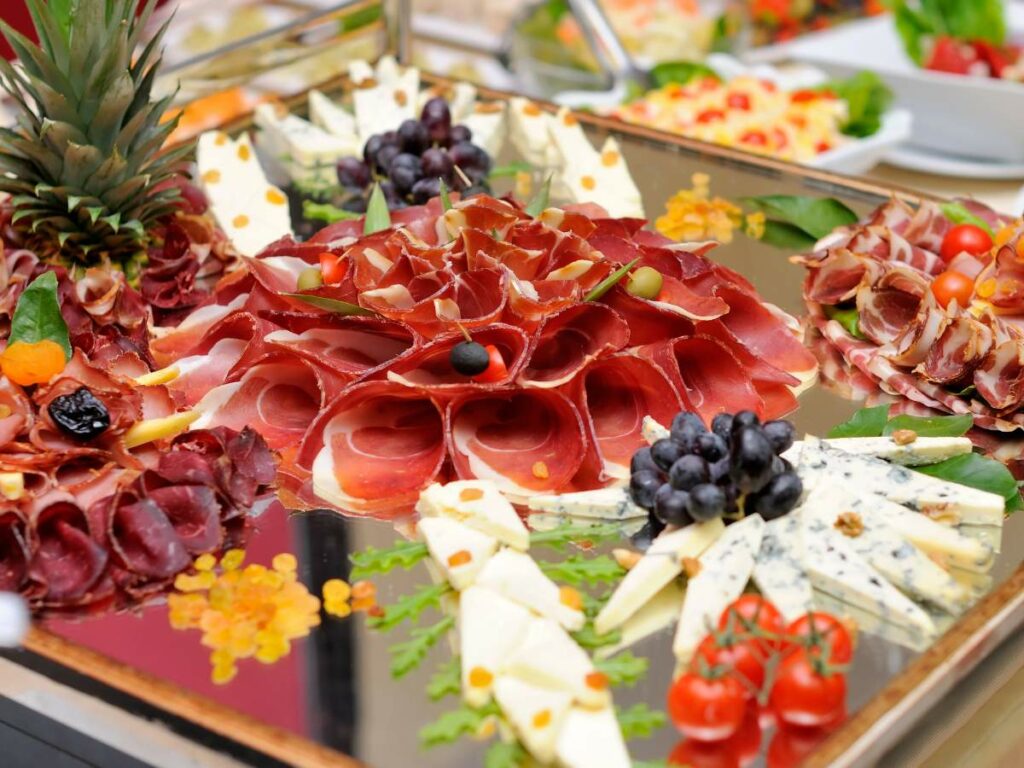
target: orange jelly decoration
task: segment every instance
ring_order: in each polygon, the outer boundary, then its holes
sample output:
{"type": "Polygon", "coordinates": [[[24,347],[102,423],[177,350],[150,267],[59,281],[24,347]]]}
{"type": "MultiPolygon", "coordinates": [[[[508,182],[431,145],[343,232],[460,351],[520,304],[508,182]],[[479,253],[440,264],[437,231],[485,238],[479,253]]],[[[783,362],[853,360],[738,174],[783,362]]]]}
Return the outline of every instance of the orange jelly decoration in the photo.
{"type": "Polygon", "coordinates": [[[477,500],[483,497],[484,495],[483,491],[477,488],[466,488],[461,491],[459,495],[459,500],[467,502],[477,500]]]}
{"type": "Polygon", "coordinates": [[[448,566],[453,568],[470,563],[472,559],[471,553],[467,550],[462,549],[449,556],[447,560],[448,566]]]}
{"type": "Polygon", "coordinates": [[[468,680],[471,686],[476,687],[488,687],[493,681],[493,674],[486,669],[478,666],[471,669],[468,676],[468,680]]]}
{"type": "Polygon", "coordinates": [[[67,362],[64,350],[59,344],[50,340],[42,340],[38,342],[25,342],[17,341],[9,345],[0,357],[0,368],[5,376],[13,382],[21,386],[47,383],[55,376],[63,371],[67,362]]]}
{"type": "Polygon", "coordinates": [[[603,673],[594,671],[586,675],[585,680],[585,684],[590,688],[594,690],[603,690],[607,689],[609,684],[608,677],[603,673]]]}
{"type": "Polygon", "coordinates": [[[548,709],[543,709],[535,714],[532,720],[532,726],[538,729],[547,727],[552,722],[552,712],[548,709]]]}
{"type": "Polygon", "coordinates": [[[575,610],[582,610],[582,598],[579,592],[572,587],[564,586],[560,588],[559,594],[560,602],[564,605],[575,610]]]}

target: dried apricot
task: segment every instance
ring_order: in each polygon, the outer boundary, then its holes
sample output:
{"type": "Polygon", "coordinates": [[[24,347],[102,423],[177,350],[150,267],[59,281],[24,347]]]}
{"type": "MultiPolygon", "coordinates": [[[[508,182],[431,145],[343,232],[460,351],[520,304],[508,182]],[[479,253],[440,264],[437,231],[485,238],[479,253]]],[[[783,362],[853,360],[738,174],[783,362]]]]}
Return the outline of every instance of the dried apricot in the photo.
{"type": "Polygon", "coordinates": [[[67,362],[63,348],[55,342],[46,339],[36,342],[26,342],[16,341],[8,346],[0,357],[0,368],[5,376],[13,382],[22,386],[47,383],[55,376],[63,371],[67,362]]]}

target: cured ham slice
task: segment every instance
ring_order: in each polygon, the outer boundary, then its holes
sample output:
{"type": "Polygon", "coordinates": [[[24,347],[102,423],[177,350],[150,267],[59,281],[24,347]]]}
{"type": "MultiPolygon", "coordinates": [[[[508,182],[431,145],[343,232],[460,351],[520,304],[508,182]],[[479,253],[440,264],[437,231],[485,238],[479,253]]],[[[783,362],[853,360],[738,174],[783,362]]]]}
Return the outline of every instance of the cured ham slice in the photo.
{"type": "Polygon", "coordinates": [[[516,327],[505,325],[493,325],[476,333],[472,339],[485,346],[493,345],[500,351],[508,372],[503,380],[486,384],[480,384],[453,369],[450,362],[452,348],[465,340],[461,333],[440,337],[407,355],[389,367],[387,374],[389,380],[408,386],[429,390],[432,394],[439,395],[475,389],[491,389],[511,383],[524,367],[530,350],[530,339],[525,333],[516,327]]]}
{"type": "Polygon", "coordinates": [[[169,579],[186,568],[192,562],[189,552],[161,507],[151,498],[114,504],[109,521],[109,534],[112,547],[125,569],[138,577],[157,580],[169,579]]]}
{"type": "Polygon", "coordinates": [[[106,551],[91,535],[86,517],[69,496],[60,501],[61,494],[56,494],[56,498],[39,500],[36,505],[37,510],[33,517],[33,524],[37,545],[29,566],[29,578],[42,585],[46,602],[72,604],[86,601],[91,590],[98,584],[107,564],[108,556],[106,551]]]}
{"type": "Polygon", "coordinates": [[[919,273],[895,264],[892,269],[885,270],[877,280],[857,293],[856,304],[859,315],[859,327],[862,333],[877,344],[887,344],[895,341],[917,317],[923,297],[928,290],[928,283],[919,273]]]}
{"type": "Polygon", "coordinates": [[[518,501],[536,493],[554,491],[567,486],[582,464],[586,453],[586,439],[580,415],[570,401],[558,391],[544,389],[527,389],[476,393],[457,398],[449,404],[446,417],[449,451],[457,476],[462,479],[490,479],[503,491],[518,501]]]}
{"type": "Polygon", "coordinates": [[[1024,346],[1018,339],[1009,339],[996,346],[974,373],[973,381],[980,395],[995,408],[1003,410],[1017,408],[1024,402],[1024,346]]]}
{"type": "Polygon", "coordinates": [[[26,539],[26,525],[19,515],[13,512],[0,513],[0,591],[18,592],[27,580],[29,565],[29,548],[26,539]]]}
{"type": "Polygon", "coordinates": [[[969,315],[960,315],[951,320],[934,345],[930,348],[924,361],[917,370],[928,380],[941,384],[954,385],[963,383],[970,378],[971,373],[984,359],[993,346],[993,333],[989,328],[969,315]]]}
{"type": "Polygon", "coordinates": [[[638,346],[650,344],[669,339],[692,335],[694,331],[694,324],[689,318],[658,303],[645,300],[628,293],[620,286],[616,286],[601,299],[601,303],[608,305],[625,321],[629,328],[631,345],[638,346]]]}
{"type": "Polygon", "coordinates": [[[831,305],[839,304],[855,298],[857,291],[868,269],[869,263],[846,248],[838,248],[829,252],[825,258],[819,261],[810,259],[805,262],[810,269],[805,282],[804,295],[808,300],[831,305]]]}
{"type": "Polygon", "coordinates": [[[623,349],[629,341],[630,331],[625,321],[609,307],[593,302],[572,307],[548,318],[538,331],[538,338],[528,364],[519,376],[519,381],[523,386],[544,387],[556,387],[566,383],[596,358],[623,349]]]}

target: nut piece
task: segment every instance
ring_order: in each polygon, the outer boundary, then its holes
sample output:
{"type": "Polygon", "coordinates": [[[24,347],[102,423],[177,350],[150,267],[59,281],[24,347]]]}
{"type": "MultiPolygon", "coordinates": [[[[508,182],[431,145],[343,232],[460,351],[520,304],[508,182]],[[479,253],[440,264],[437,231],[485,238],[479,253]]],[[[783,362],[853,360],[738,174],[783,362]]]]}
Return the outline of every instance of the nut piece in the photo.
{"type": "Polygon", "coordinates": [[[898,429],[893,432],[891,436],[895,444],[902,446],[910,444],[917,440],[918,435],[914,430],[908,429],[898,429]]]}
{"type": "Polygon", "coordinates": [[[698,559],[689,557],[684,557],[682,560],[683,571],[688,579],[691,579],[695,577],[700,573],[702,566],[698,559]]]}
{"type": "Polygon", "coordinates": [[[632,550],[621,548],[612,549],[612,556],[619,565],[626,570],[630,570],[639,562],[642,557],[640,553],[632,550]]]}
{"type": "Polygon", "coordinates": [[[859,536],[863,532],[864,528],[863,522],[859,514],[852,512],[844,512],[839,514],[834,525],[835,528],[844,535],[851,538],[859,536]]]}

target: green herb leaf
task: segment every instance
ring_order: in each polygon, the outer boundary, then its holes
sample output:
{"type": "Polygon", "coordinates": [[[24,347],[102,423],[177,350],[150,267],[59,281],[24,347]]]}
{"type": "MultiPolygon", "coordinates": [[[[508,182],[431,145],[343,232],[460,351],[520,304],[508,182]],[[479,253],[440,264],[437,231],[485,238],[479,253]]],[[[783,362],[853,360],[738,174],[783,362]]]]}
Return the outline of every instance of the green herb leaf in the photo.
{"type": "Polygon", "coordinates": [[[580,555],[573,555],[565,559],[557,562],[541,562],[540,567],[549,578],[577,586],[588,584],[607,583],[617,583],[625,574],[625,570],[611,557],[607,555],[588,556],[580,555]]]}
{"type": "Polygon", "coordinates": [[[634,259],[617,270],[607,277],[593,288],[584,298],[584,302],[595,301],[602,297],[625,277],[628,273],[639,261],[639,257],[634,259]]]}
{"type": "Polygon", "coordinates": [[[812,250],[817,240],[794,225],[774,220],[766,220],[763,233],[759,239],[759,241],[768,245],[793,252],[807,252],[812,250]]]}
{"type": "Polygon", "coordinates": [[[445,616],[436,624],[428,627],[413,629],[409,640],[396,644],[389,649],[392,658],[390,668],[391,674],[394,679],[400,679],[410,672],[417,668],[429,652],[443,635],[455,626],[455,619],[451,616],[445,616]]]}
{"type": "Polygon", "coordinates": [[[535,170],[529,163],[523,162],[516,162],[505,165],[493,167],[488,175],[490,179],[514,177],[520,173],[531,173],[535,170]]]}
{"type": "Polygon", "coordinates": [[[386,574],[398,567],[408,570],[429,555],[426,543],[418,541],[401,540],[385,550],[370,546],[360,552],[352,553],[349,557],[352,566],[349,575],[349,581],[355,581],[362,580],[373,574],[386,574]]]}
{"type": "Polygon", "coordinates": [[[582,629],[572,634],[573,639],[582,647],[586,649],[592,650],[619,643],[621,639],[621,632],[617,629],[604,634],[598,634],[594,628],[593,623],[588,621],[582,629]]]}
{"type": "Polygon", "coordinates": [[[480,708],[474,708],[464,704],[459,708],[445,713],[436,721],[422,728],[419,733],[419,739],[422,747],[427,748],[456,742],[464,735],[476,735],[488,718],[500,715],[497,705],[492,701],[480,708]]]}
{"type": "Polygon", "coordinates": [[[356,220],[360,218],[360,214],[344,210],[328,203],[320,203],[310,200],[303,200],[303,214],[304,218],[314,221],[321,221],[331,224],[341,221],[356,220]]]}
{"type": "Polygon", "coordinates": [[[484,768],[521,768],[528,764],[528,756],[524,748],[517,742],[507,742],[498,740],[492,743],[484,757],[484,768]]]}
{"type": "Polygon", "coordinates": [[[453,206],[449,195],[449,191],[447,185],[443,179],[439,179],[440,185],[440,192],[439,194],[442,205],[443,211],[451,210],[453,206]]]}
{"type": "Polygon", "coordinates": [[[697,78],[711,78],[719,82],[722,78],[711,68],[699,62],[679,61],[658,63],[650,72],[651,78],[656,87],[661,87],[672,84],[684,85],[697,78]]]}
{"type": "Polygon", "coordinates": [[[8,343],[19,342],[34,343],[46,340],[54,342],[61,346],[68,361],[72,358],[72,352],[67,325],[61,314],[57,290],[58,286],[56,273],[48,271],[36,278],[22,293],[18,300],[11,323],[11,328],[8,343]]]}
{"type": "Polygon", "coordinates": [[[449,695],[458,696],[461,692],[461,663],[460,658],[456,656],[443,663],[431,677],[426,690],[429,698],[433,701],[438,701],[449,695]]]}
{"type": "Polygon", "coordinates": [[[582,542],[595,542],[622,537],[622,525],[615,523],[602,523],[595,525],[568,524],[546,531],[534,531],[530,533],[530,546],[545,546],[558,550],[563,550],[570,544],[582,542]]]}
{"type": "Polygon", "coordinates": [[[377,314],[371,310],[342,300],[314,294],[294,293],[281,293],[282,296],[299,300],[319,308],[338,314],[348,316],[371,316],[377,314]]]}
{"type": "Polygon", "coordinates": [[[840,323],[847,332],[855,338],[860,339],[865,338],[859,327],[859,312],[856,307],[844,308],[829,306],[825,306],[824,309],[827,317],[840,323]]]}
{"type": "Polygon", "coordinates": [[[530,200],[525,209],[525,212],[532,217],[536,218],[548,207],[549,203],[552,179],[551,175],[548,175],[540,189],[534,197],[530,200]]]}
{"type": "Polygon", "coordinates": [[[805,196],[775,195],[742,198],[743,201],[765,213],[768,218],[792,225],[817,240],[832,232],[836,228],[856,222],[859,217],[847,206],[835,198],[820,198],[805,196]]]}
{"type": "Polygon", "coordinates": [[[943,215],[951,222],[956,225],[963,224],[970,224],[978,227],[987,232],[990,236],[994,235],[991,227],[985,220],[972,213],[960,201],[951,201],[940,205],[943,215]]]}
{"type": "Polygon", "coordinates": [[[391,219],[387,201],[378,182],[374,187],[368,202],[364,226],[364,235],[370,235],[391,228],[391,219]]]}
{"type": "Polygon", "coordinates": [[[835,80],[825,84],[818,90],[830,90],[847,103],[848,109],[846,122],[840,127],[843,134],[861,138],[873,135],[880,129],[883,116],[892,101],[893,93],[878,76],[872,72],[863,71],[845,80],[835,80]]]}
{"type": "Polygon", "coordinates": [[[595,660],[595,666],[598,671],[606,675],[610,685],[614,687],[622,685],[632,686],[644,677],[649,667],[649,659],[642,657],[637,657],[628,649],[614,656],[605,659],[595,660]]]}
{"type": "Polygon", "coordinates": [[[997,460],[973,453],[956,456],[936,464],[914,468],[924,474],[992,493],[1002,496],[1009,503],[1020,496],[1017,482],[1006,466],[997,460]]]}
{"type": "Polygon", "coordinates": [[[880,406],[860,409],[847,421],[834,427],[828,432],[827,437],[832,439],[852,437],[874,437],[881,436],[888,420],[890,405],[886,404],[880,406]]]}
{"type": "Polygon", "coordinates": [[[901,429],[907,429],[912,430],[922,437],[960,437],[967,433],[973,425],[973,416],[969,414],[959,414],[946,416],[920,417],[908,415],[899,415],[888,421],[883,430],[882,434],[888,436],[901,429]]]}
{"type": "Polygon", "coordinates": [[[646,703],[639,703],[626,710],[616,709],[617,718],[624,737],[627,741],[637,738],[647,738],[655,731],[666,724],[667,718],[663,712],[650,709],[646,703]]]}
{"type": "Polygon", "coordinates": [[[452,590],[448,582],[444,581],[436,584],[421,585],[414,593],[399,598],[393,603],[384,607],[383,615],[369,618],[367,624],[371,629],[386,632],[406,621],[416,622],[425,610],[432,607],[439,607],[441,598],[452,590]]]}

